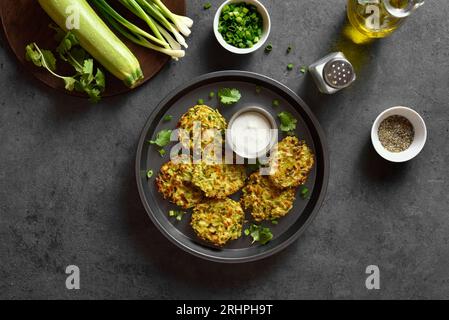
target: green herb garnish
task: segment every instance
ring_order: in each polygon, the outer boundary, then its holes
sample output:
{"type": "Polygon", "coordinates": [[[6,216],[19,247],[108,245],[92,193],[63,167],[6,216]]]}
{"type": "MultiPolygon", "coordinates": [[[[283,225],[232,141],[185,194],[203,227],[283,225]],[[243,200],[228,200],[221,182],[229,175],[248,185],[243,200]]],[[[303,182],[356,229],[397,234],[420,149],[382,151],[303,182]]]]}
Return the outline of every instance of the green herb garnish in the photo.
{"type": "MultiPolygon", "coordinates": [[[[87,94],[92,102],[98,102],[101,98],[101,93],[104,92],[106,83],[104,73],[98,68],[94,72],[94,64],[93,59],[89,57],[85,50],[80,47],[76,36],[69,31],[62,39],[56,51],[58,52],[61,59],[69,63],[74,69],[76,74],[72,76],[62,76],[56,73],[56,59],[52,51],[40,49],[36,43],[32,43],[26,46],[26,59],[35,65],[46,69],[54,76],[63,80],[65,84],[65,90],[72,91],[83,92],[87,94]]],[[[58,29],[58,37],[61,37],[62,30],[58,29]]]]}
{"type": "Polygon", "coordinates": [[[294,64],[290,63],[287,65],[287,68],[289,71],[293,70],[294,66],[294,64]]]}
{"type": "Polygon", "coordinates": [[[173,116],[169,115],[167,115],[163,117],[163,122],[170,122],[173,118],[173,116]]]}
{"type": "Polygon", "coordinates": [[[186,213],[187,212],[179,211],[170,210],[169,213],[169,217],[173,217],[176,218],[177,221],[181,221],[183,217],[186,213]]]}
{"type": "Polygon", "coordinates": [[[149,169],[146,174],[147,178],[150,179],[153,175],[154,174],[153,170],[149,169]]]}
{"type": "Polygon", "coordinates": [[[270,52],[274,49],[273,48],[272,44],[268,44],[265,48],[265,52],[269,53],[270,52]]]}
{"type": "Polygon", "coordinates": [[[161,130],[157,135],[156,140],[152,140],[148,142],[151,144],[156,145],[162,148],[166,146],[170,143],[170,141],[172,130],[161,130]]]}
{"type": "Polygon", "coordinates": [[[280,101],[277,99],[273,100],[272,103],[273,107],[279,107],[280,105],[280,101]]]}
{"type": "Polygon", "coordinates": [[[165,149],[161,149],[158,151],[162,158],[163,157],[166,155],[166,150],[165,149]]]}
{"type": "Polygon", "coordinates": [[[215,91],[214,93],[213,91],[209,93],[209,99],[213,99],[215,96],[215,91]]]}
{"type": "Polygon", "coordinates": [[[306,73],[308,68],[305,66],[301,66],[300,71],[301,73],[305,74],[306,73]]]}
{"type": "Polygon", "coordinates": [[[212,6],[212,4],[208,2],[209,3],[205,3],[203,7],[206,11],[207,10],[211,8],[212,6]]]}
{"type": "Polygon", "coordinates": [[[222,10],[219,21],[218,30],[228,44],[238,48],[250,48],[260,41],[263,31],[263,18],[255,6],[244,2],[239,3],[233,3],[225,5],[222,10]]]}
{"type": "Polygon", "coordinates": [[[279,120],[280,118],[281,125],[280,127],[281,131],[286,132],[290,132],[296,129],[297,119],[296,119],[288,112],[282,112],[278,114],[279,120]]]}
{"type": "Polygon", "coordinates": [[[277,225],[278,223],[278,221],[276,220],[271,220],[271,222],[273,225],[277,225]]]}
{"type": "Polygon", "coordinates": [[[222,104],[230,105],[231,104],[237,103],[241,98],[241,94],[238,89],[223,88],[218,91],[218,96],[222,104]]]}
{"type": "Polygon", "coordinates": [[[205,102],[204,99],[198,99],[197,104],[200,105],[204,105],[205,102]]]}
{"type": "Polygon", "coordinates": [[[262,87],[260,86],[256,86],[256,89],[255,90],[257,94],[260,94],[262,91],[262,87]]]}
{"type": "Polygon", "coordinates": [[[252,224],[249,228],[244,231],[245,236],[251,236],[253,239],[252,243],[258,242],[263,245],[267,244],[268,242],[272,240],[273,236],[272,232],[271,232],[270,228],[265,227],[252,224]]]}

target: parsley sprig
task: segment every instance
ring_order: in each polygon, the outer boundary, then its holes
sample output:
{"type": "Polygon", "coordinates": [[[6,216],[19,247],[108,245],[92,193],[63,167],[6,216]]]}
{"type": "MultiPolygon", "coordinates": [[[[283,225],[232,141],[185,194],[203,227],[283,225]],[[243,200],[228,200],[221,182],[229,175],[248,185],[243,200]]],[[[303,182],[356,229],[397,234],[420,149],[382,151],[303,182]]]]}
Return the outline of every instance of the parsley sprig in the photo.
{"type": "Polygon", "coordinates": [[[296,128],[297,123],[297,119],[293,117],[293,115],[288,112],[284,112],[286,111],[279,113],[278,116],[279,118],[281,123],[280,127],[281,131],[289,133],[290,132],[294,131],[296,128]]]}
{"type": "Polygon", "coordinates": [[[236,103],[241,99],[241,94],[238,89],[223,88],[218,91],[218,96],[222,104],[228,105],[236,103]]]}
{"type": "Polygon", "coordinates": [[[254,239],[252,243],[258,242],[263,245],[267,244],[268,242],[272,240],[273,236],[273,235],[270,228],[261,226],[259,225],[252,224],[249,228],[244,231],[245,236],[250,236],[254,239]]]}
{"type": "Polygon", "coordinates": [[[78,40],[72,32],[65,33],[60,29],[53,28],[57,31],[57,38],[61,41],[56,50],[62,60],[69,63],[74,69],[76,73],[72,76],[63,76],[56,73],[56,67],[57,61],[52,51],[41,49],[36,43],[32,43],[26,46],[26,59],[38,67],[42,67],[46,69],[54,76],[63,80],[65,84],[65,90],[72,91],[83,92],[87,94],[92,102],[98,102],[101,98],[101,93],[104,92],[106,83],[104,74],[98,67],[95,71],[94,65],[94,61],[80,45],[78,40]]]}

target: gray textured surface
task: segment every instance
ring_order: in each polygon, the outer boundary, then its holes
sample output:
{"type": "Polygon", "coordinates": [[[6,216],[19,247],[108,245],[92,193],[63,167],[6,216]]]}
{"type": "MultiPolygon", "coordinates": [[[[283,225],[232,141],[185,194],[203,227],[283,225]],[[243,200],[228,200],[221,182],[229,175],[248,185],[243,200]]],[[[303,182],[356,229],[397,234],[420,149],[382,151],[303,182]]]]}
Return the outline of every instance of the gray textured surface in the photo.
{"type": "MultiPolygon", "coordinates": [[[[232,56],[219,49],[214,40],[211,27],[214,10],[203,12],[202,1],[188,1],[188,13],[196,22],[188,55],[182,62],[169,65],[152,81],[132,94],[107,100],[93,107],[81,100],[47,89],[22,71],[3,43],[0,52],[0,298],[370,298],[449,298],[449,202],[448,197],[449,129],[449,2],[445,0],[430,1],[393,36],[368,47],[351,46],[339,35],[345,20],[345,0],[305,0],[267,1],[274,23],[271,41],[276,49],[268,56],[261,52],[245,57],[232,56]],[[140,129],[158,101],[174,88],[195,76],[211,71],[234,68],[259,72],[279,80],[300,94],[312,107],[327,133],[331,152],[332,171],[327,199],[315,222],[298,241],[282,253],[261,262],[233,266],[213,264],[187,255],[168,242],[150,222],[139,200],[134,179],[134,157],[140,129]],[[370,144],[369,133],[372,122],[381,110],[394,105],[412,106],[424,116],[429,130],[428,144],[420,156],[408,164],[391,165],[378,158],[370,144]],[[308,77],[301,76],[299,71],[286,72],[286,63],[308,64],[343,44],[363,61],[358,80],[352,88],[332,97],[319,96],[308,77]],[[69,263],[81,267],[81,291],[66,291],[64,269],[69,263]],[[364,286],[366,265],[377,264],[381,270],[381,291],[367,291],[364,286]],[[290,43],[295,47],[292,54],[285,56],[285,49],[290,43]]],[[[215,9],[220,1],[213,2],[215,9]]]]}

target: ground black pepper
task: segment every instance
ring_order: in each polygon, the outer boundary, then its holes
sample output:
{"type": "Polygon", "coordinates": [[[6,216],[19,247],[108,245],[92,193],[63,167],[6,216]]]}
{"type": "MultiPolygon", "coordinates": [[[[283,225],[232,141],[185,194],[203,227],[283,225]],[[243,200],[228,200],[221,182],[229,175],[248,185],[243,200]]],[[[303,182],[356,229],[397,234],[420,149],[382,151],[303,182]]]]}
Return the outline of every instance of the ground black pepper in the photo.
{"type": "Polygon", "coordinates": [[[415,135],[413,126],[409,120],[401,116],[395,115],[389,117],[382,122],[379,127],[378,133],[379,139],[384,148],[391,152],[400,152],[404,151],[408,149],[412,143],[415,135]]]}

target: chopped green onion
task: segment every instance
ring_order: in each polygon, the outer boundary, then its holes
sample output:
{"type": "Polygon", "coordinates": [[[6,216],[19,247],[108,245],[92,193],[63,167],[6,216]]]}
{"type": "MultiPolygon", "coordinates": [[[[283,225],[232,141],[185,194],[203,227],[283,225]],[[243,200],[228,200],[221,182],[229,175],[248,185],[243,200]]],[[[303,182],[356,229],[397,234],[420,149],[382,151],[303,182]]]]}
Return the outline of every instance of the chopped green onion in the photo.
{"type": "Polygon", "coordinates": [[[197,104],[200,105],[204,105],[205,103],[204,99],[198,99],[197,104]]]}
{"type": "Polygon", "coordinates": [[[272,103],[273,107],[279,107],[280,105],[280,101],[278,99],[274,99],[272,103]]]}
{"type": "Polygon", "coordinates": [[[265,48],[265,50],[267,53],[272,51],[273,49],[273,48],[272,44],[268,44],[265,48]]]}
{"type": "Polygon", "coordinates": [[[306,66],[302,66],[300,69],[300,72],[304,74],[307,72],[307,67],[306,66]]]}
{"type": "Polygon", "coordinates": [[[149,180],[153,175],[154,174],[153,170],[150,169],[148,170],[146,175],[149,180]]]}
{"type": "Polygon", "coordinates": [[[289,46],[287,49],[287,54],[291,53],[292,50],[292,46],[289,46]]]}
{"type": "Polygon", "coordinates": [[[203,8],[206,10],[210,9],[212,7],[211,3],[207,2],[209,3],[204,4],[203,8]]]}
{"type": "Polygon", "coordinates": [[[169,213],[169,217],[173,217],[176,218],[177,221],[181,221],[183,217],[186,213],[187,212],[180,211],[170,210],[169,213]]]}
{"type": "Polygon", "coordinates": [[[303,199],[307,199],[309,194],[309,189],[307,187],[303,186],[302,185],[300,192],[301,196],[303,199]]]}
{"type": "Polygon", "coordinates": [[[256,90],[255,88],[257,94],[260,94],[262,90],[263,89],[259,86],[256,86],[256,90]]]}
{"type": "Polygon", "coordinates": [[[287,69],[290,71],[293,70],[294,66],[292,63],[290,63],[287,65],[287,69]]]}
{"type": "Polygon", "coordinates": [[[160,149],[159,152],[159,154],[162,156],[160,157],[164,157],[166,155],[166,151],[164,149],[160,149]]]}
{"type": "Polygon", "coordinates": [[[250,48],[260,41],[263,33],[263,18],[255,6],[244,2],[239,3],[231,3],[224,6],[220,15],[218,31],[223,37],[226,42],[231,45],[238,48],[250,48]]]}
{"type": "Polygon", "coordinates": [[[213,91],[209,93],[209,98],[212,99],[215,97],[215,91],[214,93],[213,91]]]}

